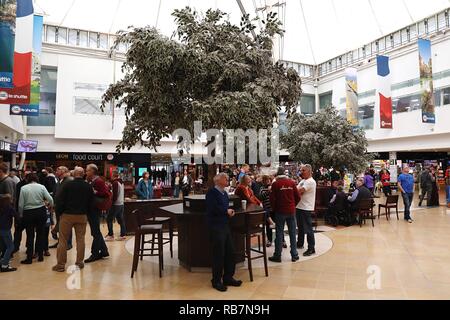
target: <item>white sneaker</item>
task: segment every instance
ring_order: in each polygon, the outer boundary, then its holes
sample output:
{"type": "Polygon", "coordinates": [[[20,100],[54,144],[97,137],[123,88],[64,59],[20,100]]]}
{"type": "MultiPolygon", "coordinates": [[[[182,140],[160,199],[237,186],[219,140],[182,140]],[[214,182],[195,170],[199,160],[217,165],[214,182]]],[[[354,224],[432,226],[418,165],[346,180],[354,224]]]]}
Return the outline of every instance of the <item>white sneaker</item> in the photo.
{"type": "Polygon", "coordinates": [[[414,221],[411,219],[406,220],[409,222],[407,223],[412,223],[414,221]]]}
{"type": "Polygon", "coordinates": [[[114,241],[114,237],[112,236],[107,236],[103,239],[106,241],[114,241]]]}

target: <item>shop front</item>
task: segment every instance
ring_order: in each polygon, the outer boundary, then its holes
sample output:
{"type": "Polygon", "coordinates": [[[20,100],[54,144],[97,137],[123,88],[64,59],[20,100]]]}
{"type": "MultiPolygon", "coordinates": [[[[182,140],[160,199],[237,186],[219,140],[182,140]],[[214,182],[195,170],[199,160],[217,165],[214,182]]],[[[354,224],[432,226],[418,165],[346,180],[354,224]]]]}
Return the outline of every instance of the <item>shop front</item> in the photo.
{"type": "Polygon", "coordinates": [[[0,163],[4,162],[10,165],[13,157],[17,149],[17,144],[12,143],[7,141],[0,140],[0,163]]]}
{"type": "Polygon", "coordinates": [[[68,153],[46,152],[28,153],[26,160],[26,168],[30,170],[40,170],[49,166],[56,168],[59,166],[65,166],[71,170],[76,166],[85,167],[92,162],[98,166],[100,174],[107,179],[110,179],[114,170],[119,171],[126,185],[135,185],[139,178],[140,172],[150,170],[151,157],[150,154],[124,153],[68,153]]]}

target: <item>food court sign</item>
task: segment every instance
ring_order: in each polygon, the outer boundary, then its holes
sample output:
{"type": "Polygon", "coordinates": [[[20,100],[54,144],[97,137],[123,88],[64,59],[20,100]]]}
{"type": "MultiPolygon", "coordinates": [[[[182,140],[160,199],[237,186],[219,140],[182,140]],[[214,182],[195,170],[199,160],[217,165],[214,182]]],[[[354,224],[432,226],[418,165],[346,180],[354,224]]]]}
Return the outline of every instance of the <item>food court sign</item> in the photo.
{"type": "Polygon", "coordinates": [[[56,160],[61,160],[82,161],[101,161],[112,160],[110,155],[99,154],[95,154],[75,153],[57,153],[55,157],[56,157],[56,160]]]}

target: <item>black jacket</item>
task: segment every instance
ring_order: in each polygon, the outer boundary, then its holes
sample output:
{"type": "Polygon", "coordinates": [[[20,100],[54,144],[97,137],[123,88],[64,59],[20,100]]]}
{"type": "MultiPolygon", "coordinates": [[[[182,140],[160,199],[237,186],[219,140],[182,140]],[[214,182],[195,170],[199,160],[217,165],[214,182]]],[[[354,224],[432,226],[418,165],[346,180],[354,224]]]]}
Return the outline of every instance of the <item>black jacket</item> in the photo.
{"type": "Polygon", "coordinates": [[[92,186],[81,178],[76,178],[73,180],[65,182],[63,187],[58,193],[56,200],[56,214],[59,216],[63,214],[77,214],[86,215],[90,213],[92,206],[94,195],[93,191],[92,186]]]}

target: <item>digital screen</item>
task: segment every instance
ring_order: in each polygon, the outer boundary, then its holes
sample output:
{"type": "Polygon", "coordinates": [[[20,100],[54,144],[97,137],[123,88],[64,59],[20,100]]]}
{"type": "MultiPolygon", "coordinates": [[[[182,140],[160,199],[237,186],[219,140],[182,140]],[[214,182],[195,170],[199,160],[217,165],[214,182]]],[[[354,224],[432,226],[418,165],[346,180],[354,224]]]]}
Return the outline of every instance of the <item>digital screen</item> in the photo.
{"type": "Polygon", "coordinates": [[[38,141],[30,140],[19,140],[17,146],[17,152],[25,152],[32,153],[37,151],[38,141]]]}
{"type": "Polygon", "coordinates": [[[140,168],[139,167],[138,172],[139,177],[142,177],[143,173],[149,170],[146,168],[140,168]]]}

